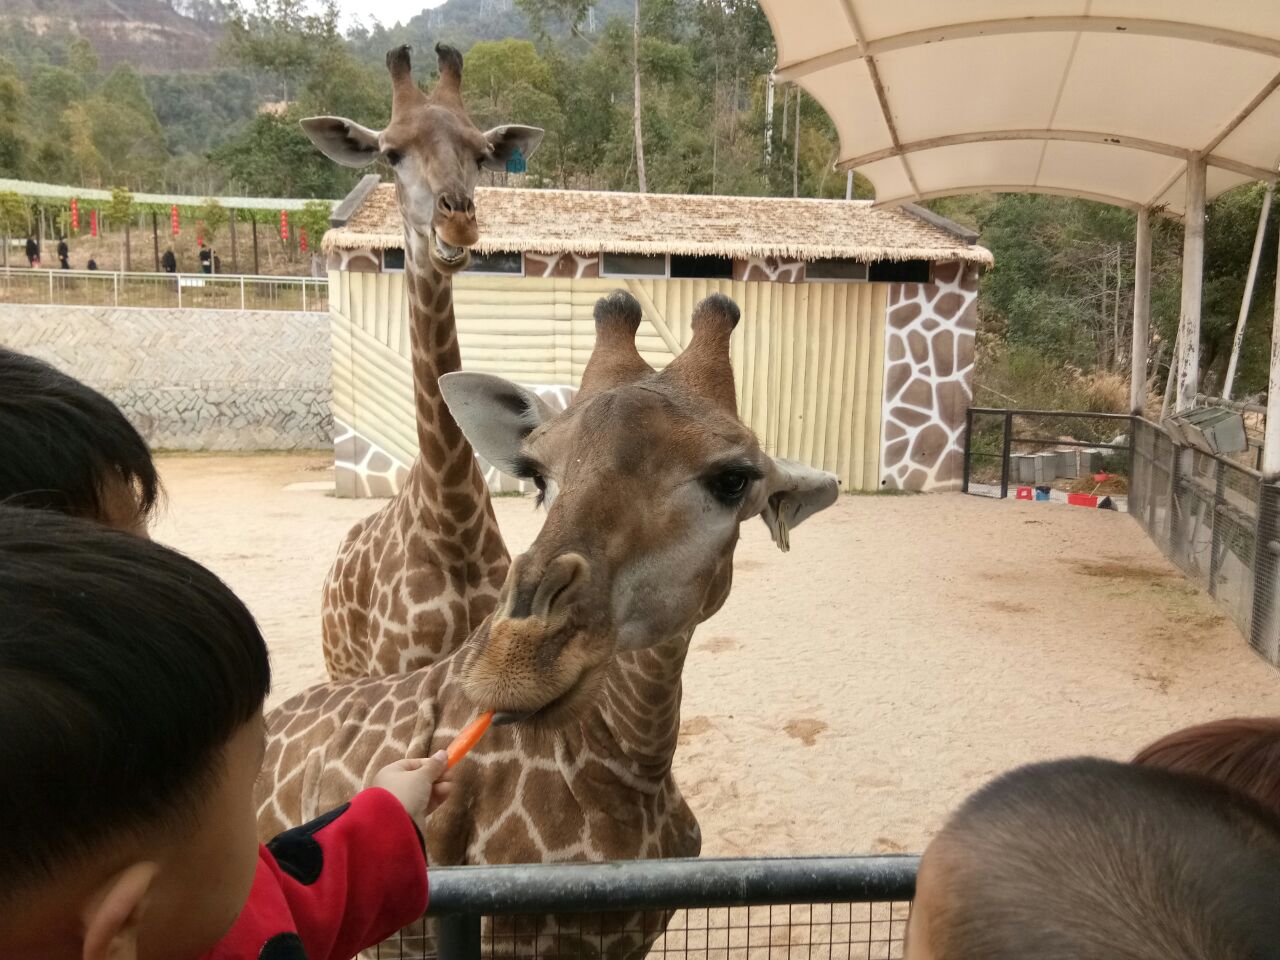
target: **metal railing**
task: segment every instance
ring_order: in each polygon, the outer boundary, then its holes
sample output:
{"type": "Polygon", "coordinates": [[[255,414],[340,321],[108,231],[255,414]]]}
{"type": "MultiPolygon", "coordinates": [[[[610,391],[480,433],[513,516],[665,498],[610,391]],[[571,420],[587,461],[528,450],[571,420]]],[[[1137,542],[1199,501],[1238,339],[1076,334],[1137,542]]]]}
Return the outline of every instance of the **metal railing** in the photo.
{"type": "Polygon", "coordinates": [[[427,918],[369,953],[381,960],[477,960],[482,957],[525,958],[681,957],[696,960],[888,960],[900,957],[919,860],[912,856],[775,859],[633,861],[620,863],[481,866],[433,869],[427,918]]]}
{"type": "MultiPolygon", "coordinates": [[[[1239,461],[1186,446],[1150,420],[1128,415],[971,408],[966,433],[963,490],[970,493],[1006,498],[1010,485],[1026,483],[1015,476],[1014,460],[1056,455],[1075,449],[1096,453],[1096,465],[1117,491],[1122,488],[1127,496],[1123,507],[1117,495],[1115,505],[1131,514],[1170,561],[1214,599],[1263,658],[1280,668],[1280,485],[1265,482],[1260,472],[1239,461]],[[1061,426],[1090,420],[1123,426],[1124,442],[1094,442],[1063,438],[1061,426]]],[[[1079,470],[1078,489],[1086,489],[1094,478],[1079,470]]],[[[1074,481],[1059,477],[1046,483],[1059,488],[1074,481]]],[[[1037,495],[1047,485],[1033,482],[1037,495]]]]}
{"type": "Polygon", "coordinates": [[[0,267],[0,303],[129,307],[262,310],[328,312],[328,280],[319,278],[242,275],[63,270],[0,267]]]}

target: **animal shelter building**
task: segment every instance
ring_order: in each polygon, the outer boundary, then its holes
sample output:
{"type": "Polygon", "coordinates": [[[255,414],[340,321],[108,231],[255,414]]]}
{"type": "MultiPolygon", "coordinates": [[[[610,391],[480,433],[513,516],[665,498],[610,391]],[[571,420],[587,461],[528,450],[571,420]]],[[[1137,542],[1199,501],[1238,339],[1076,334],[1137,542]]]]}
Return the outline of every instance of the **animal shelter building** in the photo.
{"type": "MultiPolygon", "coordinates": [[[[693,306],[712,292],[727,294],[743,308],[731,345],[740,415],[772,456],[792,458],[836,473],[847,491],[956,489],[961,481],[965,414],[972,396],[976,294],[980,272],[993,261],[974,233],[919,207],[874,208],[867,202],[755,197],[683,196],[583,191],[478,188],[475,197],[480,234],[469,269],[454,277],[453,295],[463,368],[501,375],[533,389],[557,409],[572,398],[594,343],[593,307],[598,298],[622,286],[644,307],[637,345],[649,364],[659,370],[688,344],[693,306]]],[[[386,496],[399,489],[416,454],[403,226],[393,186],[370,174],[336,209],[324,242],[330,286],[335,454],[339,497],[386,496]]],[[[520,484],[484,465],[493,490],[516,490],[520,484]]]]}

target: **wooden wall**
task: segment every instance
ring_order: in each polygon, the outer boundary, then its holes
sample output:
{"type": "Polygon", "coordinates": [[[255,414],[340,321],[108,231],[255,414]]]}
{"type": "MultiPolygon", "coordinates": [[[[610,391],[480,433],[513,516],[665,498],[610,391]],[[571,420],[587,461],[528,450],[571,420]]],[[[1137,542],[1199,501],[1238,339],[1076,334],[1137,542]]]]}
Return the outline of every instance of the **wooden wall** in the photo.
{"type": "MultiPolygon", "coordinates": [[[[624,285],[641,301],[645,316],[638,338],[639,350],[652,365],[660,369],[689,341],[692,309],[701,298],[717,290],[735,299],[744,314],[732,341],[740,416],[756,431],[769,454],[800,460],[837,473],[846,489],[872,490],[878,487],[887,285],[859,283],[792,284],[722,280],[642,280],[494,277],[463,274],[455,279],[455,302],[464,367],[494,373],[528,385],[577,385],[595,340],[592,312],[596,299],[624,285]]],[[[372,447],[406,465],[416,453],[408,356],[408,315],[402,275],[330,271],[334,363],[334,417],[372,447]]]]}

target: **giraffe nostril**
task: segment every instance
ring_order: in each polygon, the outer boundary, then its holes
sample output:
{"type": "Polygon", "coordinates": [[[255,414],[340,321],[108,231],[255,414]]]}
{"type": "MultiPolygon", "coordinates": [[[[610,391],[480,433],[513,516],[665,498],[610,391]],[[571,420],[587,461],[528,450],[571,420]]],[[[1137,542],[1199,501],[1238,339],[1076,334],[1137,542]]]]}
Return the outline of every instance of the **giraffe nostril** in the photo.
{"type": "Polygon", "coordinates": [[[438,200],[438,206],[443,213],[450,216],[454,211],[453,203],[450,200],[446,195],[441,195],[438,200]]]}

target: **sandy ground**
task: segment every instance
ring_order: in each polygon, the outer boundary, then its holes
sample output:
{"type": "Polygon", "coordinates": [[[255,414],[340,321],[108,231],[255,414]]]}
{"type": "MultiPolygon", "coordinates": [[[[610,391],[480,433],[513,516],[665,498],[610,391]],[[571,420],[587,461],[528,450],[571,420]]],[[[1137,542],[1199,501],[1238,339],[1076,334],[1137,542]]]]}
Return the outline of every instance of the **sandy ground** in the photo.
{"type": "MultiPolygon", "coordinates": [[[[1085,753],[1123,758],[1157,735],[1187,723],[1232,714],[1280,713],[1280,672],[1263,663],[1206,596],[1182,579],[1125,514],[938,494],[934,496],[847,497],[793,534],[791,554],[780,555],[757,520],[747,526],[737,553],[735,590],[723,610],[697,632],[685,673],[684,724],[676,774],[703,826],[705,856],[919,851],[958,801],[997,772],[1030,760],[1085,753]]],[[[194,555],[228,580],[256,613],[271,647],[276,678],[273,703],[323,678],[318,615],[321,583],[342,535],[376,504],[332,498],[330,460],[319,455],[166,457],[160,462],[170,501],[155,536],[194,555]]],[[[498,499],[497,514],[513,554],[536,536],[541,517],[527,499],[498,499]]]]}

